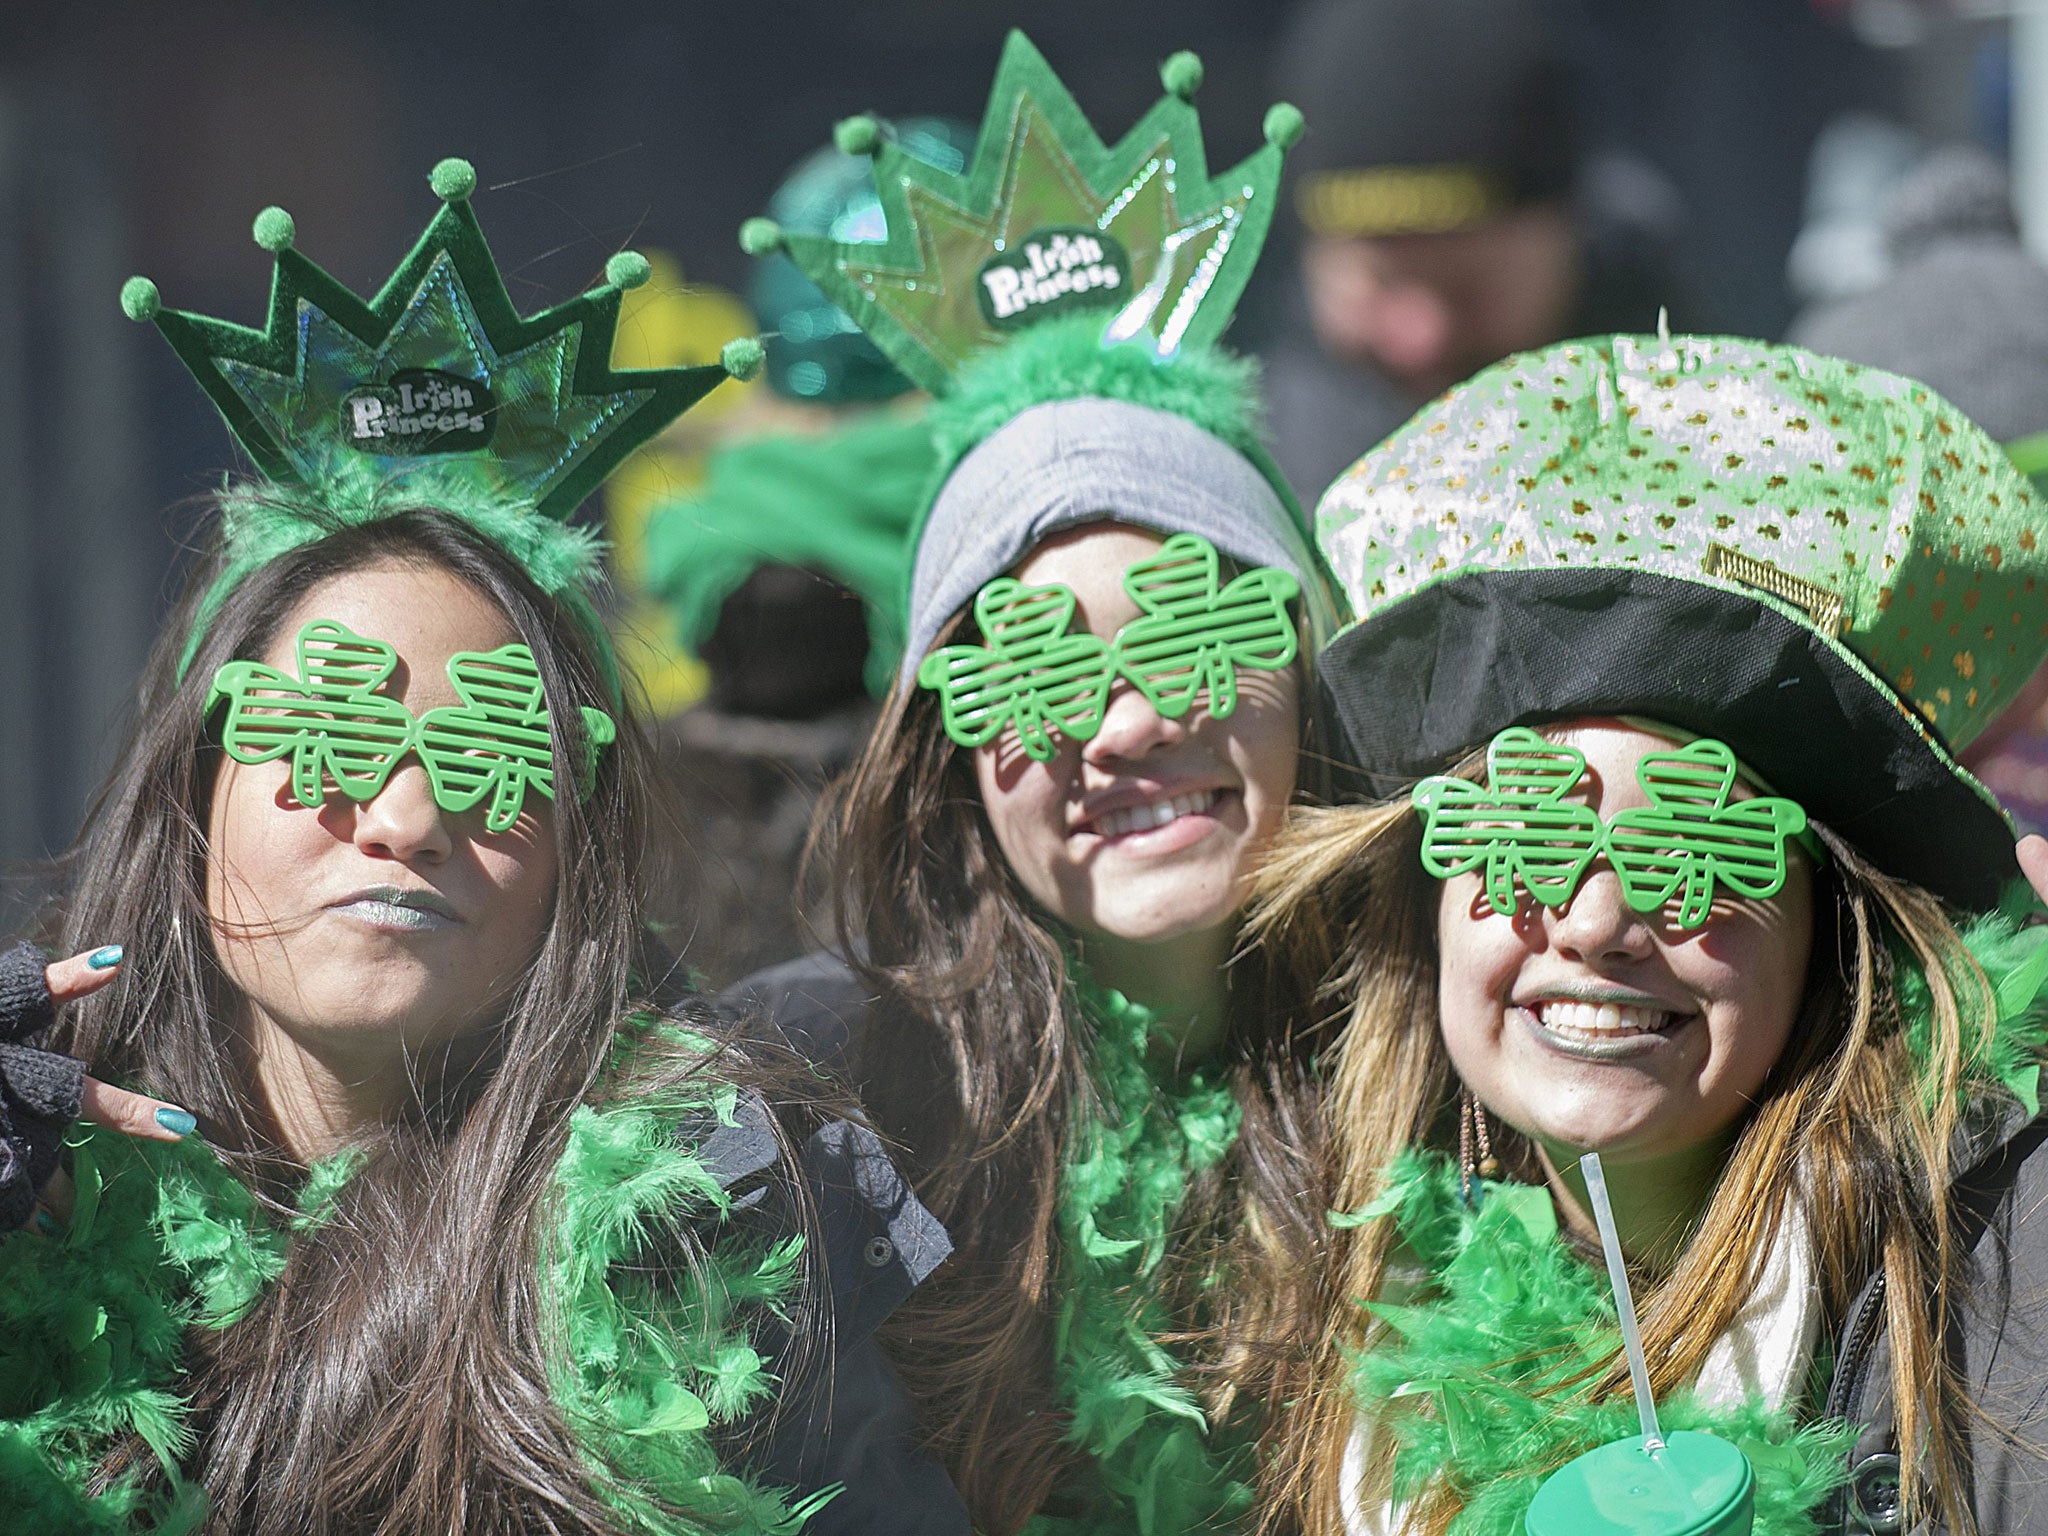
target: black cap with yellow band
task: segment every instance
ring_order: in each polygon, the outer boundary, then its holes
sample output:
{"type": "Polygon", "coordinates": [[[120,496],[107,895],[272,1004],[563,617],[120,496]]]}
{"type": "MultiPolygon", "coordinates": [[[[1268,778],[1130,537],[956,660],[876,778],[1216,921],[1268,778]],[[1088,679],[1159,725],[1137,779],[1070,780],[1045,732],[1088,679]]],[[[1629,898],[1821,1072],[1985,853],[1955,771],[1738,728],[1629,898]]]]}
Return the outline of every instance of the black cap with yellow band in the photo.
{"type": "Polygon", "coordinates": [[[1295,211],[1309,234],[1342,238],[1442,233],[1476,225],[1518,206],[1568,195],[1575,161],[1566,60],[1561,39],[1546,7],[1534,0],[1318,0],[1301,11],[1281,49],[1278,81],[1311,125],[1291,164],[1295,211]]]}

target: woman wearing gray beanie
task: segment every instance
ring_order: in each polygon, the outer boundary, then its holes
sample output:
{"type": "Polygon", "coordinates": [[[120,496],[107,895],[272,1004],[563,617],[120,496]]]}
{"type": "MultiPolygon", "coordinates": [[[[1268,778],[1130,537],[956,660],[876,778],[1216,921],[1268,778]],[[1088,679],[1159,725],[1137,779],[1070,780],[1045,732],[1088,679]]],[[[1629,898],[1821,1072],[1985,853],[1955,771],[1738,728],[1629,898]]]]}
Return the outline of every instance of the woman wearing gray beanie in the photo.
{"type": "Polygon", "coordinates": [[[820,813],[820,843],[835,880],[838,950],[765,973],[737,989],[813,1056],[850,1075],[882,1130],[907,1149],[920,1196],[949,1228],[957,1256],[932,1278],[932,1300],[885,1329],[884,1346],[978,1531],[1009,1534],[1050,1516],[1065,1530],[1210,1530],[1252,1521],[1259,1412],[1289,1349],[1323,1317],[1310,1257],[1323,1221],[1308,1043],[1273,1031],[1269,976],[1234,959],[1250,873],[1297,793],[1308,656],[1335,616],[1301,513],[1257,440],[1253,367],[1213,347],[1270,221],[1281,151],[1300,131],[1292,108],[1267,115],[1268,146],[1225,176],[1208,178],[1192,105],[1200,64],[1179,54],[1162,71],[1169,93],[1119,145],[1105,147],[1034,48],[1011,35],[972,163],[956,178],[914,164],[868,119],[842,125],[842,140],[874,148],[891,237],[887,246],[836,246],[754,227],[752,242],[781,244],[911,376],[930,388],[943,477],[912,539],[907,655],[869,748],[820,813]]]}

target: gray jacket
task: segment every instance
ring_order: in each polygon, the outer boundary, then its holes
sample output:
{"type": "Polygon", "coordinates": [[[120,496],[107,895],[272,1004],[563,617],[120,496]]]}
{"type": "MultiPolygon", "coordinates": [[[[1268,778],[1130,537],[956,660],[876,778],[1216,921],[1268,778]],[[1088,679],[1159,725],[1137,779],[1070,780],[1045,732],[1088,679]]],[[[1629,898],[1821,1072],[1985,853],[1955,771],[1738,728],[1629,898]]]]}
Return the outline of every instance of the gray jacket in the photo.
{"type": "MultiPolygon", "coordinates": [[[[1968,1128],[1969,1170],[1952,1190],[1954,1216],[1972,1253],[1972,1283],[1949,1331],[1950,1358],[1989,1422],[1971,1435],[1968,1451],[1978,1529],[1985,1536],[2048,1536],[2048,1210],[2048,1118],[2031,1118],[2016,1104],[1968,1128]]],[[[1849,1483],[1822,1529],[1850,1536],[1901,1531],[1901,1454],[1895,1431],[1885,1277],[1880,1272],[1865,1285],[1841,1329],[1824,1410],[1867,1426],[1852,1451],[1849,1483]]],[[[1946,1528],[1925,1522],[1914,1529],[1930,1536],[1946,1528]]]]}

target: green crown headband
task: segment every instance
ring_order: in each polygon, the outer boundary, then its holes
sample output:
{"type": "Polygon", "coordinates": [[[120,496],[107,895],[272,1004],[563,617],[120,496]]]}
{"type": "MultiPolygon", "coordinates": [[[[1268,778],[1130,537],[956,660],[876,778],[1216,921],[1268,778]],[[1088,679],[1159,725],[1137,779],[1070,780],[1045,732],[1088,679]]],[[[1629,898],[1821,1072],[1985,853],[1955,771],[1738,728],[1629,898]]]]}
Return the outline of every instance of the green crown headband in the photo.
{"type": "MultiPolygon", "coordinates": [[[[333,620],[314,620],[296,636],[297,677],[260,662],[236,660],[219,667],[209,695],[208,712],[227,701],[222,747],[235,762],[253,766],[290,755],[293,794],[308,809],[322,806],[330,785],[355,802],[367,802],[382,791],[401,758],[416,751],[427,773],[434,802],[457,815],[488,801],[485,824],[496,834],[514,826],[530,789],[554,799],[553,753],[549,716],[533,654],[522,644],[452,655],[445,670],[462,704],[433,709],[415,717],[402,702],[381,692],[397,666],[397,651],[384,641],[358,635],[333,620]]],[[[615,739],[615,724],[606,713],[586,706],[581,711],[584,729],[583,784],[593,777],[599,751],[615,739]]]]}
{"type": "Polygon", "coordinates": [[[1218,178],[1209,175],[1193,98],[1203,72],[1193,53],[1174,54],[1160,71],[1168,94],[1114,147],[1105,145],[1038,50],[1018,31],[1008,36],[972,157],[964,174],[949,173],[906,152],[869,116],[842,122],[836,136],[842,150],[871,154],[888,233],[884,243],[851,243],[785,232],[768,219],[749,220],[741,243],[756,256],[782,249],[916,384],[943,396],[968,361],[1041,319],[1082,309],[1102,312],[1107,344],[1143,338],[1162,356],[1220,335],[1244,286],[1272,220],[1283,152],[1303,130],[1300,112],[1283,104],[1268,111],[1266,146],[1218,178]]]}
{"type": "Polygon", "coordinates": [[[155,283],[135,276],[121,290],[128,316],[155,323],[265,477],[307,494],[324,519],[271,508],[255,497],[226,527],[226,568],[202,603],[186,663],[221,599],[255,567],[344,523],[367,522],[396,505],[436,505],[470,524],[512,556],[546,592],[571,597],[596,574],[596,545],[591,535],[565,525],[578,506],[626,456],[729,376],[759,365],[758,343],[732,343],[721,366],[615,371],[609,363],[622,290],[647,281],[649,264],[630,250],[609,258],[603,285],[528,318],[515,310],[469,202],[477,177],[467,161],[446,158],[429,178],[443,205],[399,268],[367,304],[294,249],[295,223],[282,208],[266,208],[254,222],[254,238],[276,256],[268,321],[261,330],[163,307],[155,283]]]}
{"type": "Polygon", "coordinates": [[[1099,731],[1113,680],[1121,672],[1165,718],[1181,718],[1206,691],[1210,716],[1222,719],[1235,712],[1239,666],[1272,671],[1292,664],[1298,650],[1297,632],[1286,605],[1300,593],[1295,577],[1270,566],[1244,572],[1219,589],[1218,553],[1199,535],[1181,533],[1126,570],[1121,584],[1142,612],[1107,641],[1092,633],[1068,633],[1078,600],[1070,588],[1056,584],[1034,587],[1004,576],[987,583],[976,596],[974,610],[985,644],[956,644],[935,650],[919,665],[918,683],[941,694],[943,727],[956,744],[976,749],[1013,726],[1028,756],[1044,763],[1055,755],[1054,731],[1081,743],[1099,731]]]}
{"type": "Polygon", "coordinates": [[[1718,885],[1754,900],[1777,896],[1787,877],[1787,838],[1807,833],[1807,813],[1789,798],[1762,797],[1730,801],[1739,768],[1734,753],[1722,742],[1702,738],[1671,752],[1646,754],[1637,765],[1637,779],[1651,805],[1619,812],[1604,825],[1593,808],[1567,799],[1587,771],[1584,753],[1520,726],[1496,734],[1488,748],[1486,783],[1450,776],[1431,776],[1415,786],[1411,799],[1424,818],[1420,860],[1429,874],[1443,880],[1478,870],[1492,910],[1510,916],[1519,908],[1518,888],[1543,906],[1560,906],[1572,896],[1596,856],[1604,853],[1632,910],[1649,914],[1678,898],[1677,926],[1696,927],[1707,921],[1718,885]]]}

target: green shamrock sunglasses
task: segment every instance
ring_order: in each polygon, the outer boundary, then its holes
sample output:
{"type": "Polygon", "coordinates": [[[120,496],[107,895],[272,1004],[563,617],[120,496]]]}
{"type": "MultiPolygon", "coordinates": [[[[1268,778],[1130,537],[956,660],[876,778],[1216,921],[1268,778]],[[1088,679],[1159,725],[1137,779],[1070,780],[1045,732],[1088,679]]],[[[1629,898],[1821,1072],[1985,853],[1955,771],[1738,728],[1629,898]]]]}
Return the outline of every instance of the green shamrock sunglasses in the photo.
{"type": "Polygon", "coordinates": [[[1636,776],[1651,805],[1619,812],[1605,825],[1591,807],[1566,800],[1587,769],[1584,754],[1519,725],[1499,732],[1488,746],[1486,784],[1447,775],[1424,779],[1411,794],[1424,818],[1420,860],[1429,874],[1443,880],[1480,868],[1488,901],[1496,912],[1509,916],[1518,909],[1517,885],[1542,906],[1560,906],[1574,893],[1595,857],[1604,853],[1631,909],[1656,912],[1678,895],[1677,926],[1694,928],[1706,922],[1718,885],[1755,900],[1776,896],[1787,880],[1787,838],[1797,836],[1818,861],[1822,851],[1807,832],[1807,813],[1794,800],[1765,796],[1730,802],[1739,767],[1733,751],[1721,742],[1703,738],[1671,752],[1647,754],[1637,764],[1636,776]]]}
{"type": "Polygon", "coordinates": [[[1065,585],[1027,586],[1007,576],[991,580],[976,596],[973,609],[985,643],[944,646],[926,657],[916,674],[921,685],[941,693],[943,729],[959,745],[978,748],[1013,726],[1027,755],[1042,763],[1054,757],[1056,732],[1076,742],[1089,740],[1100,730],[1113,680],[1120,672],[1167,718],[1182,718],[1206,689],[1210,716],[1226,718],[1236,709],[1238,667],[1276,670],[1292,663],[1298,651],[1297,632],[1286,606],[1300,591],[1294,576],[1270,566],[1246,571],[1219,589],[1219,558],[1214,546],[1196,534],[1171,536],[1156,553],[1127,567],[1121,584],[1141,611],[1109,641],[1088,632],[1068,634],[1078,600],[1065,585]]]}
{"type": "MultiPolygon", "coordinates": [[[[530,648],[514,643],[486,653],[464,652],[450,656],[445,670],[462,704],[437,708],[415,717],[400,700],[378,693],[396,668],[397,651],[385,642],[356,634],[334,620],[314,620],[296,635],[297,678],[259,661],[228,661],[215,674],[207,705],[209,714],[223,700],[229,702],[222,743],[230,759],[251,766],[291,754],[293,794],[309,809],[322,805],[329,782],[352,800],[366,802],[381,792],[400,759],[416,751],[427,773],[435,803],[449,813],[464,813],[488,799],[486,826],[501,833],[516,823],[529,787],[554,799],[553,748],[541,681],[530,648]]],[[[586,705],[583,783],[593,778],[599,751],[617,737],[612,717],[586,705]]]]}

